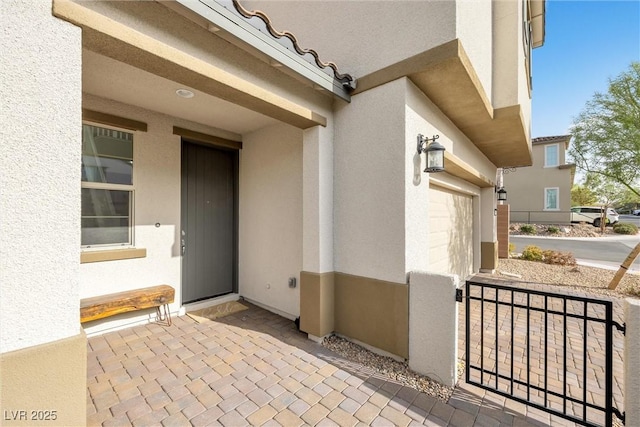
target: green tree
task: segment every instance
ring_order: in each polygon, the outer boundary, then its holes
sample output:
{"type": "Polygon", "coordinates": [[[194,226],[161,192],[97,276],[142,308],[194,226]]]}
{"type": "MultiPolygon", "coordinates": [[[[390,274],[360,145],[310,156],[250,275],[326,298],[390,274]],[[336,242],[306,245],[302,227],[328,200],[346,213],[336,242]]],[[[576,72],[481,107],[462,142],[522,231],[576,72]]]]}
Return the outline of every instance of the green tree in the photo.
{"type": "Polygon", "coordinates": [[[592,190],[593,194],[597,196],[597,204],[604,204],[625,210],[630,210],[640,204],[640,195],[633,192],[628,188],[618,183],[613,182],[599,175],[588,175],[584,186],[592,190]]]}
{"type": "Polygon", "coordinates": [[[571,192],[571,206],[589,206],[595,204],[597,201],[597,197],[595,193],[587,187],[583,185],[577,185],[577,184],[572,187],[571,192]]]}
{"type": "Polygon", "coordinates": [[[589,174],[599,176],[610,183],[622,185],[640,197],[640,62],[633,62],[628,69],[617,77],[609,80],[609,88],[607,94],[596,93],[574,121],[572,132],[573,144],[569,152],[576,164],[577,168],[589,174]]]}

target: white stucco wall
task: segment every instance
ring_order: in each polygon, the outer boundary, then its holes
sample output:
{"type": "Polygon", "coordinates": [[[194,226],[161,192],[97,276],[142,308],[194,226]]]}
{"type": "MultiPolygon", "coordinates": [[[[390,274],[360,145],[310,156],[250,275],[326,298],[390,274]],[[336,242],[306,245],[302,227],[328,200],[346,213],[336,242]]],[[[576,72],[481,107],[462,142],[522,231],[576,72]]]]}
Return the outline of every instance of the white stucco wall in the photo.
{"type": "MultiPolygon", "coordinates": [[[[407,140],[421,133],[430,138],[435,134],[439,135],[438,142],[445,146],[446,150],[455,155],[488,177],[495,177],[496,168],[480,151],[413,83],[406,79],[406,106],[407,140]]],[[[418,190],[422,197],[426,197],[428,203],[429,183],[463,194],[472,196],[474,205],[473,220],[468,226],[472,228],[474,259],[474,272],[479,269],[480,244],[482,237],[481,228],[486,228],[495,232],[493,209],[484,215],[480,205],[484,199],[487,204],[494,205],[495,199],[492,188],[490,194],[483,193],[477,186],[447,173],[427,174],[423,172],[425,165],[424,153],[421,157],[421,179],[426,187],[419,186],[418,190]]],[[[407,264],[407,271],[423,270],[428,272],[429,258],[429,248],[420,246],[412,247],[418,244],[412,239],[408,239],[407,264]]],[[[416,234],[424,242],[428,242],[429,229],[428,212],[423,214],[423,216],[410,235],[416,234]]],[[[411,146],[410,150],[415,150],[415,146],[411,146]]]]}
{"type": "Polygon", "coordinates": [[[458,304],[455,299],[455,294],[459,284],[459,277],[455,275],[444,275],[418,271],[414,271],[410,273],[409,286],[409,365],[412,370],[435,379],[448,386],[455,386],[457,379],[458,349],[458,304]]]}
{"type": "Polygon", "coordinates": [[[0,250],[0,352],[6,352],[71,337],[80,333],[78,264],[80,241],[80,162],[81,130],[79,126],[81,115],[81,29],[52,17],[50,2],[7,0],[0,3],[2,21],[0,83],[2,98],[0,160],[0,213],[1,217],[0,250]]]}
{"type": "Polygon", "coordinates": [[[294,33],[303,48],[317,50],[322,61],[333,61],[338,65],[340,72],[349,73],[358,78],[456,38],[456,7],[454,1],[345,1],[337,2],[328,0],[306,1],[253,0],[241,2],[243,6],[250,10],[256,9],[265,12],[270,18],[275,28],[280,31],[287,30],[294,33]]]}
{"type": "MultiPolygon", "coordinates": [[[[430,137],[436,134],[440,135],[438,141],[454,154],[488,177],[494,177],[497,169],[442,112],[408,79],[403,78],[355,96],[350,106],[338,110],[336,115],[335,172],[335,256],[336,271],[402,283],[406,282],[406,273],[415,270],[427,271],[429,263],[429,175],[423,172],[425,165],[424,155],[416,156],[417,133],[430,137]]],[[[483,195],[477,186],[447,174],[433,174],[439,185],[478,198],[475,202],[474,221],[468,225],[474,229],[474,269],[479,267],[480,228],[481,219],[479,209],[480,198],[495,195],[483,195]]],[[[493,226],[492,216],[486,219],[493,226]]]]}
{"type": "Polygon", "coordinates": [[[243,149],[240,156],[239,245],[239,294],[293,318],[299,315],[299,283],[303,252],[302,219],[303,154],[302,131],[287,125],[282,124],[269,127],[243,136],[243,149]],[[287,280],[294,276],[298,285],[294,288],[289,288],[287,280]]]}
{"type": "Polygon", "coordinates": [[[493,33],[492,29],[493,25],[493,18],[492,13],[493,5],[493,1],[467,0],[460,0],[455,2],[456,6],[456,34],[467,54],[490,101],[492,97],[492,80],[493,74],[492,57],[493,33]]]}
{"type": "Polygon", "coordinates": [[[402,283],[406,283],[405,264],[405,184],[406,144],[415,144],[405,138],[404,83],[401,79],[360,94],[352,98],[351,104],[337,111],[334,152],[334,203],[335,269],[339,272],[402,283]]]}
{"type": "Polygon", "coordinates": [[[321,273],[334,271],[334,149],[334,132],[333,123],[331,119],[326,127],[318,126],[303,131],[303,267],[303,271],[321,273]]]}

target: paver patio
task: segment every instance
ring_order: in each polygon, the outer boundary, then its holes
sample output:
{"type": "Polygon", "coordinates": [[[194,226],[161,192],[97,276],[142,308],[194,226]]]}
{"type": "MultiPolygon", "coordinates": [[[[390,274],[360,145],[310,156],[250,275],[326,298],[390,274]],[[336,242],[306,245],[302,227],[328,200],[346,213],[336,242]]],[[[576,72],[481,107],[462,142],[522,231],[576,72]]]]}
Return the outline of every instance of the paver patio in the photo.
{"type": "Polygon", "coordinates": [[[243,301],[250,309],[213,321],[199,323],[187,316],[175,318],[171,328],[153,324],[138,326],[90,338],[88,352],[87,420],[89,425],[120,426],[152,426],[220,425],[227,426],[261,425],[272,426],[327,425],[350,426],[359,425],[392,426],[422,425],[433,426],[489,426],[574,425],[566,421],[463,383],[459,385],[450,401],[446,403],[398,383],[373,369],[351,361],[307,339],[306,334],[297,331],[293,322],[243,301]]]}

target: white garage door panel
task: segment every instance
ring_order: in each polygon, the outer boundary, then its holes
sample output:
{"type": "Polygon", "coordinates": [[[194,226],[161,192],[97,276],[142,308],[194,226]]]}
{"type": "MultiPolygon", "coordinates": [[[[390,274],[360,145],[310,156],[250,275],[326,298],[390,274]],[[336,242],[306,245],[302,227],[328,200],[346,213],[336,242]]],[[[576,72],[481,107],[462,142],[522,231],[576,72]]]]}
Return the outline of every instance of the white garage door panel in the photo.
{"type": "Polygon", "coordinates": [[[462,280],[473,272],[473,208],[472,197],[435,186],[430,186],[429,219],[430,232],[429,236],[430,254],[430,271],[438,273],[458,274],[462,280]]]}

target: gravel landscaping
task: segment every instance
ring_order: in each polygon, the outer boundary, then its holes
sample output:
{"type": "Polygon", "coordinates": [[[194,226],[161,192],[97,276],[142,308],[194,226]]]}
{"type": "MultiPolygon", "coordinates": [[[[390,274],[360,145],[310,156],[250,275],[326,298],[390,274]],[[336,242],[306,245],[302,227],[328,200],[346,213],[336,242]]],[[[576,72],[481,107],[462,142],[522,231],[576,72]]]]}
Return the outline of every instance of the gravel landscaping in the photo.
{"type": "Polygon", "coordinates": [[[606,227],[603,235],[598,227],[594,227],[593,225],[583,223],[568,225],[536,224],[516,223],[512,223],[509,229],[510,235],[530,236],[533,235],[538,236],[561,237],[599,237],[617,235],[614,231],[612,227],[606,227]],[[535,233],[525,233],[520,231],[523,225],[530,225],[535,229],[535,233]],[[560,231],[552,232],[556,229],[560,231]]]}
{"type": "MultiPolygon", "coordinates": [[[[324,339],[322,345],[329,349],[354,362],[375,370],[391,379],[441,400],[447,403],[453,392],[454,388],[446,386],[423,375],[421,375],[410,370],[407,362],[401,362],[388,357],[379,355],[370,351],[359,345],[337,336],[333,335],[324,339]]],[[[458,366],[458,376],[462,374],[464,366],[461,360],[458,366]]]]}
{"type": "MultiPolygon", "coordinates": [[[[516,259],[500,259],[497,271],[493,276],[514,281],[549,284],[583,290],[589,293],[621,298],[630,296],[640,298],[640,275],[631,273],[625,275],[615,290],[607,290],[608,284],[614,275],[615,271],[583,266],[569,266],[551,265],[543,263],[516,259]]],[[[381,356],[343,338],[335,336],[326,337],[322,344],[327,348],[354,362],[359,363],[376,371],[402,384],[413,388],[445,402],[449,400],[454,389],[410,370],[407,362],[400,362],[389,357],[381,356]]],[[[458,376],[462,375],[465,363],[460,359],[458,366],[458,376]]]]}
{"type": "Polygon", "coordinates": [[[575,288],[587,288],[588,292],[616,297],[622,297],[629,296],[640,297],[640,275],[628,272],[624,276],[616,289],[612,291],[607,288],[616,271],[584,266],[572,266],[550,265],[545,263],[513,259],[500,259],[496,276],[518,281],[549,284],[575,288]]]}

